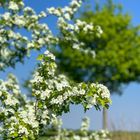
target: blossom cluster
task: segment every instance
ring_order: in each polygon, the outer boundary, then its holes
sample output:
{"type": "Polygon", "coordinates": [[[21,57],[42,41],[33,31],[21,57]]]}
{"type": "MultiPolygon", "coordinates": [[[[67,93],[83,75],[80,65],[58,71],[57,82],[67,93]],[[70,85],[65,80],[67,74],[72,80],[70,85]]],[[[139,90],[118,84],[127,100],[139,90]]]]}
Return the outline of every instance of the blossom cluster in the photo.
{"type": "Polygon", "coordinates": [[[24,58],[25,55],[30,55],[30,50],[33,49],[39,49],[44,46],[47,45],[53,44],[57,41],[56,37],[53,36],[51,31],[46,23],[40,23],[41,19],[46,17],[47,16],[45,12],[41,11],[38,15],[32,8],[28,7],[24,7],[24,2],[20,1],[15,2],[14,0],[10,1],[6,1],[3,6],[3,10],[6,11],[2,14],[0,14],[0,46],[1,44],[0,53],[0,70],[2,70],[8,66],[14,66],[16,62],[20,61],[22,62],[24,58]],[[25,31],[29,33],[26,37],[25,35],[23,35],[21,31],[25,31]],[[27,36],[32,36],[30,38],[27,36]]]}
{"type": "MultiPolygon", "coordinates": [[[[85,110],[86,110],[94,106],[98,109],[101,105],[105,107],[110,101],[109,96],[110,95],[108,89],[102,85],[98,85],[94,84],[87,85],[83,83],[78,84],[74,86],[64,75],[58,75],[56,70],[56,66],[53,55],[47,51],[47,53],[45,52],[41,59],[42,62],[36,71],[33,80],[31,80],[32,88],[32,93],[36,100],[29,100],[24,97],[21,92],[19,88],[18,83],[16,79],[13,75],[9,75],[8,81],[2,81],[1,79],[0,86],[0,105],[1,114],[0,112],[1,120],[0,118],[1,126],[1,133],[3,137],[10,138],[14,138],[35,139],[45,126],[49,124],[54,120],[56,116],[60,115],[64,112],[69,112],[69,107],[71,103],[76,104],[82,104],[85,110]]],[[[86,130],[85,125],[81,125],[83,126],[82,130],[86,130]]]]}
{"type": "Polygon", "coordinates": [[[84,21],[77,19],[74,24],[71,24],[66,21],[65,20],[64,18],[60,17],[58,19],[58,26],[60,30],[61,34],[61,36],[59,38],[60,42],[60,46],[62,42],[69,45],[74,49],[76,49],[81,52],[86,54],[90,54],[94,57],[95,57],[95,53],[94,51],[90,49],[86,49],[84,46],[85,44],[83,42],[79,41],[78,37],[78,33],[80,33],[84,35],[84,36],[88,36],[92,33],[98,34],[96,35],[99,36],[99,38],[102,33],[102,28],[101,30],[100,26],[95,26],[91,23],[89,24],[84,21]]]}
{"type": "Polygon", "coordinates": [[[69,110],[69,106],[71,103],[76,104],[82,103],[83,106],[85,110],[86,110],[94,106],[98,109],[99,109],[101,105],[105,107],[110,101],[110,93],[106,87],[104,85],[91,83],[92,84],[78,83],[74,83],[70,82],[66,76],[62,74],[58,74],[57,71],[57,66],[54,60],[53,54],[47,50],[47,54],[46,51],[43,56],[43,54],[38,58],[41,60],[41,64],[35,72],[33,79],[31,80],[32,88],[33,95],[35,96],[43,107],[45,106],[50,109],[51,109],[51,111],[56,113],[56,110],[59,116],[63,111],[66,112],[69,110]]]}
{"type": "MultiPolygon", "coordinates": [[[[16,62],[23,61],[24,56],[31,53],[30,52],[33,48],[38,50],[46,45],[46,50],[43,54],[39,55],[37,59],[40,60],[39,65],[35,71],[32,79],[30,82],[32,90],[32,98],[30,99],[23,95],[19,87],[19,85],[16,79],[13,75],[9,75],[8,80],[0,80],[0,134],[3,139],[22,139],[26,140],[31,139],[38,139],[42,132],[45,127],[52,123],[55,118],[63,113],[69,111],[70,104],[82,104],[85,111],[90,108],[94,107],[98,110],[101,106],[107,108],[110,101],[110,94],[108,90],[104,85],[91,83],[87,84],[83,83],[75,83],[71,81],[63,74],[58,73],[55,57],[51,51],[49,51],[51,46],[56,46],[61,43],[62,39],[71,44],[77,49],[76,45],[84,45],[78,39],[75,34],[84,27],[83,33],[87,34],[91,32],[97,32],[101,35],[101,30],[96,28],[91,24],[88,24],[82,21],[78,20],[72,25],[67,22],[69,21],[80,6],[82,1],[80,0],[74,0],[70,3],[69,7],[59,8],[49,8],[46,12],[42,11],[38,16],[33,9],[29,7],[25,7],[23,2],[20,0],[19,1],[13,0],[3,2],[2,6],[5,13],[0,15],[0,70],[4,70],[8,66],[14,66],[16,62]],[[48,23],[40,23],[40,19],[47,17],[48,14],[54,15],[58,16],[58,20],[57,24],[58,28],[63,30],[63,35],[53,35],[47,24],[48,23]],[[23,35],[20,31],[24,29],[31,34],[31,39],[23,35]]],[[[91,52],[87,50],[86,52],[91,52]]]]}
{"type": "Polygon", "coordinates": [[[74,132],[75,131],[64,129],[62,129],[62,120],[59,118],[55,119],[53,123],[54,124],[55,124],[55,128],[58,128],[56,129],[55,130],[53,125],[51,125],[51,128],[48,128],[48,132],[45,133],[46,137],[46,139],[51,140],[110,140],[110,133],[106,130],[94,131],[90,131],[89,133],[89,127],[90,121],[88,117],[84,117],[81,124],[81,128],[78,130],[74,132]],[[51,131],[55,131],[55,133],[51,134],[51,131]],[[49,136],[49,137],[46,136],[50,135],[49,136]]]}
{"type": "Polygon", "coordinates": [[[35,116],[35,112],[34,105],[31,104],[21,92],[19,88],[18,83],[15,77],[11,74],[10,74],[7,80],[8,81],[0,81],[0,128],[1,126],[0,132],[0,136],[7,139],[18,138],[26,138],[28,137],[34,139],[35,137],[33,136],[38,134],[38,123],[36,120],[35,116]]]}
{"type": "Polygon", "coordinates": [[[66,6],[63,8],[56,8],[52,7],[47,9],[48,13],[51,14],[52,14],[65,19],[66,20],[71,20],[71,19],[76,11],[77,11],[80,6],[81,8],[82,0],[72,0],[70,4],[68,5],[70,6],[66,6]]]}
{"type": "Polygon", "coordinates": [[[71,44],[73,48],[75,48],[81,50],[82,52],[94,54],[92,55],[95,56],[95,54],[93,51],[80,48],[81,49],[78,48],[84,44],[77,39],[76,35],[81,29],[85,34],[89,34],[91,32],[96,32],[96,34],[101,35],[102,31],[100,27],[95,27],[91,24],[87,24],[87,23],[83,21],[77,20],[75,24],[70,24],[68,21],[72,18],[74,14],[80,6],[82,2],[81,0],[72,0],[72,1],[69,6],[65,6],[64,8],[56,8],[52,7],[47,9],[46,11],[42,11],[38,14],[30,7],[25,7],[23,2],[22,1],[18,1],[10,0],[12,1],[7,1],[2,5],[3,9],[5,12],[2,14],[0,14],[0,46],[1,44],[0,53],[1,57],[0,58],[0,69],[3,70],[8,66],[14,66],[16,62],[20,61],[22,62],[24,58],[25,55],[30,55],[30,50],[34,49],[41,50],[39,49],[45,46],[48,47],[54,45],[59,45],[62,39],[63,40],[64,40],[71,44]],[[54,15],[58,16],[58,20],[57,24],[58,28],[63,34],[64,35],[53,35],[47,24],[48,23],[42,23],[39,21],[43,18],[47,18],[48,16],[49,15],[54,15]],[[21,29],[22,30],[24,30],[29,33],[28,36],[22,35],[21,29]],[[31,36],[29,40],[29,35],[31,36]]]}

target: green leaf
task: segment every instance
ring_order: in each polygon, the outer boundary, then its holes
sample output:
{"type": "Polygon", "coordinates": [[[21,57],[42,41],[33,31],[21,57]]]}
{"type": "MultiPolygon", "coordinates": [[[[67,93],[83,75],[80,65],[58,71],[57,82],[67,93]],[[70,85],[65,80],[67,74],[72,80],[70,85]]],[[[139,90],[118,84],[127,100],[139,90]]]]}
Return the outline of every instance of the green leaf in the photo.
{"type": "Polygon", "coordinates": [[[41,55],[38,55],[37,60],[41,61],[43,59],[44,55],[43,54],[39,54],[41,55]]]}

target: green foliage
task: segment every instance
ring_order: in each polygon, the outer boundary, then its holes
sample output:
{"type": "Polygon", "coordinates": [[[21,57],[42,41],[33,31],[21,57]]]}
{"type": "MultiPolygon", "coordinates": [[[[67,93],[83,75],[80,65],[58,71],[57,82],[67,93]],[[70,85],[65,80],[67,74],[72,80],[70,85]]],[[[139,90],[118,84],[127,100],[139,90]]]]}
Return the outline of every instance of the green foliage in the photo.
{"type": "Polygon", "coordinates": [[[96,11],[86,11],[81,14],[81,19],[88,23],[92,23],[95,25],[99,24],[104,31],[101,38],[97,37],[94,33],[89,34],[91,35],[86,35],[82,33],[82,29],[77,35],[84,44],[83,49],[88,49],[95,50],[96,56],[95,58],[92,58],[90,54],[81,52],[78,50],[74,50],[70,44],[62,40],[60,44],[60,51],[56,53],[58,59],[59,69],[64,72],[72,79],[76,81],[89,81],[91,82],[96,81],[100,82],[104,84],[113,92],[121,92],[121,84],[127,84],[133,81],[139,81],[140,69],[139,60],[140,62],[140,34],[139,36],[140,26],[133,27],[131,23],[131,17],[127,14],[123,14],[121,9],[121,5],[114,5],[111,0],[108,0],[104,6],[100,7],[100,5],[96,4],[96,11]]]}

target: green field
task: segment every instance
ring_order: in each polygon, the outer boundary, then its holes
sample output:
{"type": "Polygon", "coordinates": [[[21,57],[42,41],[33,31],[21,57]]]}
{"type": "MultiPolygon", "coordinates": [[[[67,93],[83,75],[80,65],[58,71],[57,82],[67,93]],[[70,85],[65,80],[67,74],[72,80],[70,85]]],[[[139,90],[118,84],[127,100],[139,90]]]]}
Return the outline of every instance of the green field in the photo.
{"type": "Polygon", "coordinates": [[[116,132],[112,132],[111,135],[111,139],[114,140],[140,140],[140,132],[125,132],[120,131],[116,132]]]}

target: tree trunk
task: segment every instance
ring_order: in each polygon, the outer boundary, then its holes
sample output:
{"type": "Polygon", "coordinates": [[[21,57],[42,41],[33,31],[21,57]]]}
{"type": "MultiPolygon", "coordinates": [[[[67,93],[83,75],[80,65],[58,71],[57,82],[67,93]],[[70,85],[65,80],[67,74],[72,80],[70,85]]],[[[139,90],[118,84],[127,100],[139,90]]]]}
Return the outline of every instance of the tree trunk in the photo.
{"type": "Polygon", "coordinates": [[[107,125],[107,109],[103,108],[103,129],[106,130],[107,130],[108,126],[107,125]]]}

